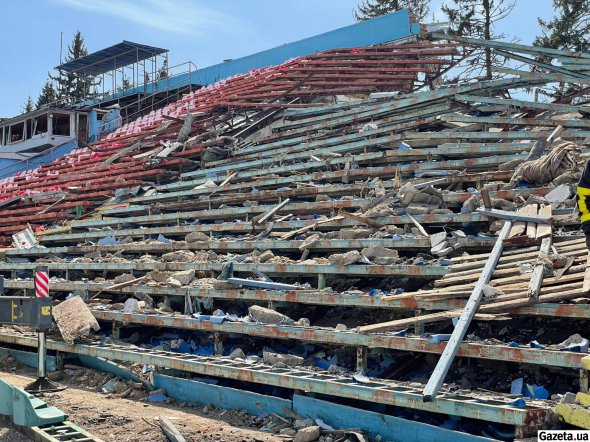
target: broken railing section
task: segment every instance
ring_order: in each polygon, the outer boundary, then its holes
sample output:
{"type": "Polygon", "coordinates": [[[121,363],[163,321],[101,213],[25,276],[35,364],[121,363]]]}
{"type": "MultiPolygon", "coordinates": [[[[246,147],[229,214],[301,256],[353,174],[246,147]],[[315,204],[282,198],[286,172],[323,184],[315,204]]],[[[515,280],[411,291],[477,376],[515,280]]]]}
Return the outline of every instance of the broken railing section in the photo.
{"type": "Polygon", "coordinates": [[[453,330],[450,338],[422,394],[423,401],[428,402],[433,400],[441,387],[466,333],[469,326],[475,315],[483,295],[484,288],[490,280],[502,253],[503,249],[503,241],[508,237],[512,225],[512,221],[506,221],[499,235],[495,245],[468,300],[465,308],[453,330]]]}

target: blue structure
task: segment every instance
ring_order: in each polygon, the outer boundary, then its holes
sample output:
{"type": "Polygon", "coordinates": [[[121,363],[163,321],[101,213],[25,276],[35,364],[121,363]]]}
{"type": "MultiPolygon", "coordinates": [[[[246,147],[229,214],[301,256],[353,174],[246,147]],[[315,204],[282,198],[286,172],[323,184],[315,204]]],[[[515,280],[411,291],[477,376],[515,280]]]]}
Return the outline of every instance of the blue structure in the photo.
{"type": "MultiPolygon", "coordinates": [[[[133,94],[144,93],[150,94],[183,87],[193,84],[206,86],[234,75],[246,73],[251,70],[279,64],[293,58],[337,48],[371,46],[420,34],[421,26],[417,23],[412,23],[410,15],[406,9],[363,22],[358,23],[294,42],[226,62],[221,63],[197,70],[193,72],[170,77],[147,85],[122,91],[113,95],[110,99],[119,99],[133,94]]],[[[97,103],[90,101],[82,105],[86,106],[97,103]]]]}
{"type": "Polygon", "coordinates": [[[78,139],[73,139],[63,144],[55,147],[50,148],[43,152],[27,159],[12,159],[4,157],[3,158],[0,152],[0,179],[6,178],[21,172],[34,169],[42,165],[53,161],[65,155],[78,148],[78,139]]]}

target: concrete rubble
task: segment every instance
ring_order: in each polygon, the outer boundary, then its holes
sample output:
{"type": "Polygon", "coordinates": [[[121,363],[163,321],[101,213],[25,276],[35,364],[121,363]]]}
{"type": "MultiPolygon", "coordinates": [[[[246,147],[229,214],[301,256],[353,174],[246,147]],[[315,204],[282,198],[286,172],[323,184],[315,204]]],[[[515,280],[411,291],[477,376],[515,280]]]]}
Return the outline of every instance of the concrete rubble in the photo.
{"type": "MultiPolygon", "coordinates": [[[[576,397],[587,390],[588,326],[590,319],[586,246],[576,213],[575,186],[589,151],[590,126],[587,106],[580,101],[551,102],[517,99],[521,90],[566,80],[550,68],[483,82],[460,82],[439,87],[436,77],[475,47],[534,57],[553,55],[536,48],[428,34],[403,45],[392,44],[314,54],[268,71],[275,84],[263,84],[258,70],[208,89],[192,91],[168,108],[196,118],[180,143],[181,117],[143,129],[147,138],[121,131],[93,146],[103,155],[116,143],[147,143],[115,164],[119,175],[104,175],[114,187],[92,197],[91,209],[101,208],[96,216],[73,216],[78,200],[45,218],[23,218],[9,206],[2,214],[31,224],[43,249],[9,248],[0,258],[0,267],[9,295],[33,289],[33,270],[39,263],[49,267],[57,328],[50,339],[78,345],[79,352],[116,351],[146,383],[158,373],[234,391],[289,401],[298,396],[328,403],[334,413],[376,413],[385,421],[393,418],[494,439],[513,440],[559,424],[547,417],[561,405],[583,406],[576,397]],[[332,87],[308,74],[337,63],[332,87]],[[447,364],[432,402],[423,392],[439,373],[438,364],[447,364]],[[402,60],[407,78],[391,80],[391,72],[402,60]],[[340,85],[351,72],[368,78],[340,85]],[[440,358],[445,348],[456,345],[449,360],[440,358]],[[134,180],[130,194],[121,179],[134,180]],[[290,88],[269,94],[284,81],[290,88]],[[113,201],[117,188],[128,196],[113,201]],[[562,129],[554,140],[550,136],[559,125],[562,129]]],[[[248,425],[301,442],[370,440],[349,429],[331,429],[321,416],[249,414],[204,404],[201,409],[206,415],[233,413],[248,425]]],[[[104,395],[142,401],[173,403],[172,391],[156,391],[112,375],[72,369],[61,374],[104,395]]],[[[1,329],[0,341],[25,349],[27,331],[1,329]]],[[[38,213],[48,206],[30,202],[16,209],[38,213]]],[[[67,164],[59,162],[40,170],[64,174],[67,164]]],[[[19,361],[0,355],[0,368],[19,361]]],[[[372,442],[386,439],[366,428],[372,442]]],[[[17,180],[14,189],[20,192],[25,180],[17,180]]],[[[555,55],[562,65],[572,57],[555,55]]]]}

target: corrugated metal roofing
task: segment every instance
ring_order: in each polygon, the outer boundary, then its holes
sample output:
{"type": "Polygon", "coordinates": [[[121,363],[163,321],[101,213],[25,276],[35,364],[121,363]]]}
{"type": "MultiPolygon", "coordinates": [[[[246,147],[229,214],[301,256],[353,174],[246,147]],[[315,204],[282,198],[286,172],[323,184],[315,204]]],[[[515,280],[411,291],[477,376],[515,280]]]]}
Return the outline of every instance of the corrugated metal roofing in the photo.
{"type": "Polygon", "coordinates": [[[66,72],[80,72],[89,76],[96,76],[126,66],[135,62],[144,60],[169,51],[166,49],[125,41],[117,44],[82,57],[57,66],[55,69],[66,72]]]}

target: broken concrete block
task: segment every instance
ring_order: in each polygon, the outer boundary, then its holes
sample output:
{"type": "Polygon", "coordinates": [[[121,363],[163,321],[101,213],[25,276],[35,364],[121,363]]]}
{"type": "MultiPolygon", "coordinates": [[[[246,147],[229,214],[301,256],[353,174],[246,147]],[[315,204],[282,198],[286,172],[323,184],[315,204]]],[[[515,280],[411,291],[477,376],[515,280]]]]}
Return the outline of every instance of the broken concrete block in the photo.
{"type": "Polygon", "coordinates": [[[295,322],[295,325],[304,327],[308,327],[312,324],[310,324],[310,320],[307,318],[301,318],[295,322]]]}
{"type": "Polygon", "coordinates": [[[210,241],[210,237],[204,233],[200,232],[191,232],[185,236],[185,241],[188,243],[210,241]]]}
{"type": "Polygon", "coordinates": [[[316,425],[315,421],[312,419],[298,419],[294,421],[293,427],[295,430],[299,430],[304,428],[311,427],[316,425]]]}
{"type": "MultiPolygon", "coordinates": [[[[454,250],[454,247],[446,246],[448,247],[443,247],[437,250],[438,251],[431,250],[431,253],[438,257],[444,257],[446,256],[454,250]]],[[[442,245],[446,245],[446,243],[442,245]]]]}
{"type": "Polygon", "coordinates": [[[556,207],[571,197],[571,189],[570,185],[566,184],[561,184],[555,188],[545,195],[545,199],[554,207],[556,207]]]}
{"type": "Polygon", "coordinates": [[[183,286],[188,285],[192,281],[195,276],[195,270],[191,269],[189,270],[174,272],[170,275],[173,279],[177,280],[183,286]]]}
{"type": "Polygon", "coordinates": [[[299,246],[299,250],[304,250],[310,248],[321,239],[321,235],[316,233],[310,236],[303,241],[303,243],[299,246]]]}
{"type": "Polygon", "coordinates": [[[279,431],[280,436],[281,435],[288,436],[290,437],[294,437],[297,433],[297,430],[296,430],[292,428],[284,428],[279,431]]]}
{"type": "Polygon", "coordinates": [[[281,354],[270,352],[263,351],[263,362],[268,365],[283,364],[289,366],[298,366],[303,364],[304,358],[298,356],[286,354],[281,354]]]}
{"type": "Polygon", "coordinates": [[[130,298],[125,301],[123,308],[123,312],[126,313],[133,313],[139,310],[140,310],[139,301],[133,298],[130,298]]]}
{"type": "Polygon", "coordinates": [[[396,263],[398,261],[399,257],[397,250],[386,248],[382,246],[370,246],[361,250],[361,254],[375,263],[381,265],[388,265],[396,263]]]}
{"type": "Polygon", "coordinates": [[[372,235],[373,231],[371,229],[361,228],[348,228],[346,229],[341,229],[339,232],[339,238],[342,239],[349,240],[360,239],[364,239],[368,238],[372,235]]]}
{"type": "Polygon", "coordinates": [[[118,275],[118,276],[114,278],[114,283],[117,284],[127,282],[136,279],[134,276],[128,273],[123,273],[125,274],[118,275]]]}
{"type": "Polygon", "coordinates": [[[238,359],[244,359],[246,358],[245,354],[241,348],[236,348],[229,354],[229,358],[233,360],[238,359]]]}
{"type": "Polygon", "coordinates": [[[178,250],[180,251],[175,251],[167,253],[162,255],[162,259],[167,262],[190,262],[194,260],[196,255],[192,252],[188,250],[178,250]]]}
{"type": "Polygon", "coordinates": [[[447,237],[447,233],[444,231],[430,235],[430,239],[431,247],[433,248],[439,244],[440,244],[446,241],[447,237]]]}
{"type": "Polygon", "coordinates": [[[339,254],[333,254],[328,257],[330,263],[334,265],[345,266],[352,264],[356,262],[361,259],[361,254],[357,251],[350,251],[345,253],[339,254]]]}
{"type": "Polygon", "coordinates": [[[320,194],[322,195],[316,195],[316,201],[318,202],[322,202],[329,201],[332,199],[327,195],[320,194]]]}
{"type": "Polygon", "coordinates": [[[260,263],[264,263],[270,260],[270,259],[274,258],[274,255],[272,251],[268,250],[265,251],[259,255],[258,259],[260,263]]]}
{"type": "Polygon", "coordinates": [[[171,277],[167,279],[166,283],[172,287],[178,288],[182,287],[182,284],[176,279],[172,277],[171,277]]]}
{"type": "Polygon", "coordinates": [[[441,242],[432,247],[430,251],[432,255],[433,254],[437,254],[448,247],[448,243],[446,241],[442,241],[444,242],[441,242]]]}
{"type": "Polygon", "coordinates": [[[339,331],[346,331],[348,329],[346,325],[340,323],[336,325],[335,329],[339,331]]]}
{"type": "Polygon", "coordinates": [[[165,283],[170,276],[170,272],[166,272],[157,270],[155,270],[148,273],[149,278],[156,282],[165,283]]]}
{"type": "Polygon", "coordinates": [[[283,324],[290,325],[294,324],[293,319],[276,311],[259,306],[255,305],[249,307],[249,315],[254,321],[266,324],[283,324]]]}
{"type": "Polygon", "coordinates": [[[316,440],[320,437],[320,426],[312,426],[310,427],[304,428],[298,431],[294,439],[294,442],[312,442],[316,440]]]}
{"type": "Polygon", "coordinates": [[[64,341],[69,344],[73,344],[75,339],[88,336],[91,330],[97,331],[100,330],[100,326],[83,300],[79,297],[75,296],[53,307],[53,315],[64,341]]]}
{"type": "Polygon", "coordinates": [[[493,198],[491,199],[492,207],[495,209],[503,210],[508,211],[515,211],[516,209],[516,205],[514,202],[503,199],[499,199],[493,198]]]}

